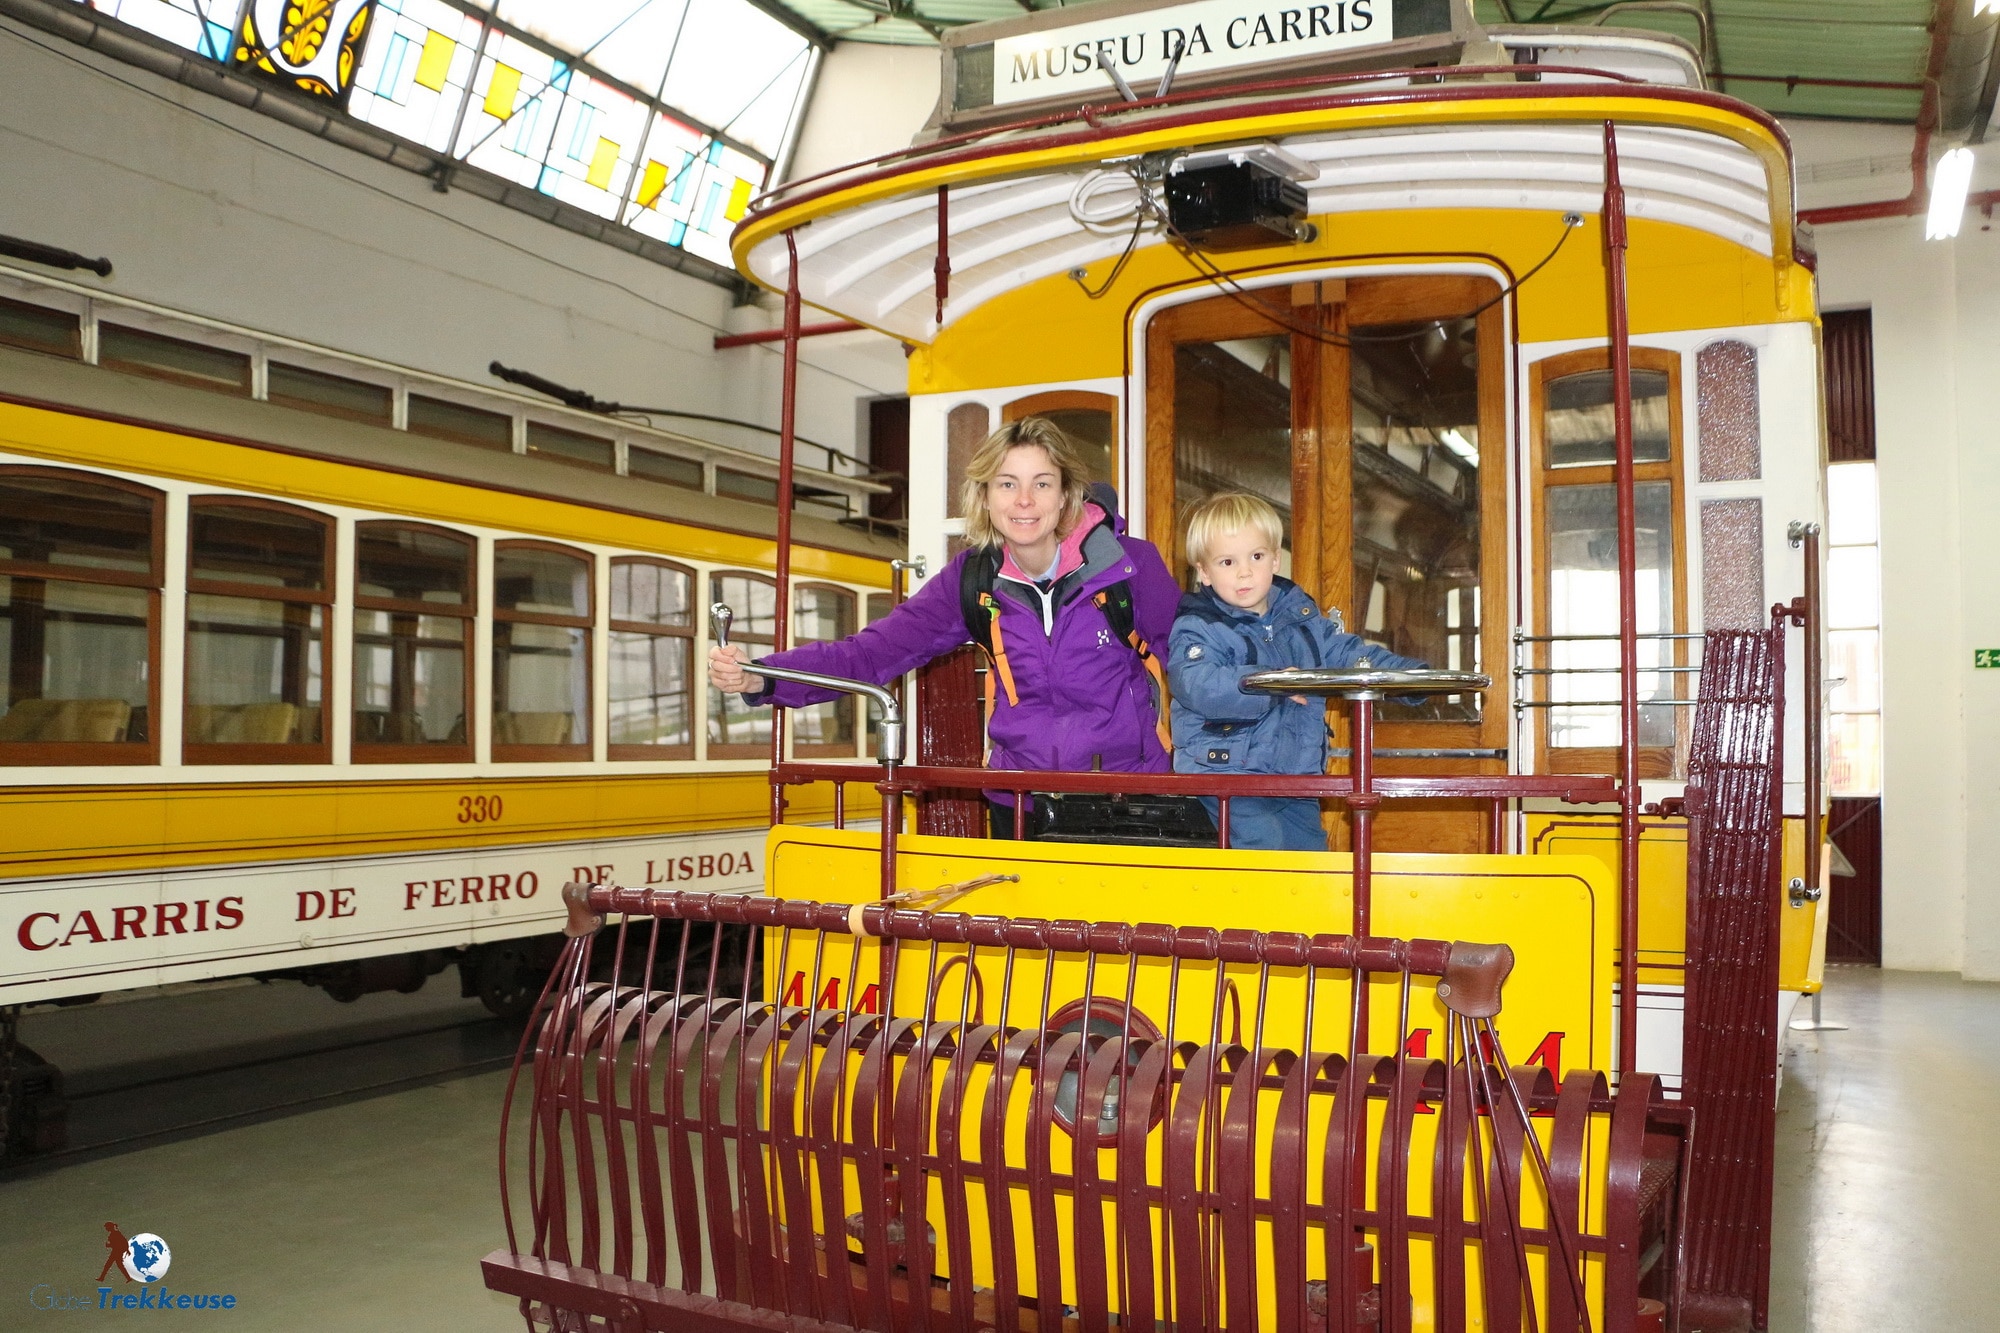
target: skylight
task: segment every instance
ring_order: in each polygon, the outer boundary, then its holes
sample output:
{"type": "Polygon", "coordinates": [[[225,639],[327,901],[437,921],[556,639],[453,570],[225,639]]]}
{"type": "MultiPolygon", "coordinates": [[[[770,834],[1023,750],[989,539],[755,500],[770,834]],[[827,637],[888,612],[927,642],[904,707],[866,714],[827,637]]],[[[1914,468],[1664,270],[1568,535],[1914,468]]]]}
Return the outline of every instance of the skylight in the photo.
{"type": "Polygon", "coordinates": [[[299,90],[328,98],[357,119],[728,267],[727,237],[794,134],[819,51],[805,35],[746,0],[335,0],[312,8],[304,29],[295,28],[301,7],[278,0],[96,0],[90,7],[209,58],[291,82],[299,90]]]}

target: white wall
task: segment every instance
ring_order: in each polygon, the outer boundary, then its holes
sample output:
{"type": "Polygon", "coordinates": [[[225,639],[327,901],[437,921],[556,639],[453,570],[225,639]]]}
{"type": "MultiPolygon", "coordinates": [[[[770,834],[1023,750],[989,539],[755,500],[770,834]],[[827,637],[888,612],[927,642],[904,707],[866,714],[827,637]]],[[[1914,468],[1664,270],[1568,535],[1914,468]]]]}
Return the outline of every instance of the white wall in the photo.
{"type": "MultiPolygon", "coordinates": [[[[777,422],[775,355],[755,349],[716,354],[713,336],[743,326],[730,291],[465,193],[436,193],[428,180],[40,32],[4,23],[0,41],[0,232],[112,258],[117,270],[105,286],[125,295],[477,383],[493,384],[486,365],[495,358],[608,398],[777,422]]],[[[858,397],[903,390],[903,359],[889,340],[869,335],[874,346],[804,350],[800,432],[852,450],[858,397]]],[[[774,453],[771,437],[661,421],[734,446],[774,453]]]]}
{"type": "MultiPolygon", "coordinates": [[[[1955,241],[1925,241],[1921,217],[1824,226],[1818,230],[1822,307],[1872,309],[1879,473],[1881,478],[1884,639],[1884,963],[1889,967],[1963,971],[1969,978],[2000,979],[2000,786],[1993,753],[2000,738],[2000,672],[1972,670],[1972,648],[2000,646],[2000,598],[1992,573],[2000,561],[2000,454],[1993,439],[2000,398],[1992,367],[2000,351],[2000,230],[1972,209],[1955,241]]],[[[1790,125],[1799,152],[1801,193],[1805,206],[1903,196],[1909,189],[1910,132],[1906,127],[1790,125]]],[[[2000,154],[1988,149],[1975,187],[1993,185],[2000,154]]]]}
{"type": "Polygon", "coordinates": [[[940,89],[940,56],[936,48],[840,42],[823,59],[812,99],[788,176],[795,180],[908,146],[934,108],[940,89]]]}

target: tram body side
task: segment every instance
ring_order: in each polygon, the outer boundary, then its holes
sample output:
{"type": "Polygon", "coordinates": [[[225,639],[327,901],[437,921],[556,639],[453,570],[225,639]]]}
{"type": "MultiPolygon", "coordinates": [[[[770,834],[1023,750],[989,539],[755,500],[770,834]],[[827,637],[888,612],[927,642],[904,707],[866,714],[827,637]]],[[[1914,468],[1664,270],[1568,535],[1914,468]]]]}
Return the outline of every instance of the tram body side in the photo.
{"type": "MultiPolygon", "coordinates": [[[[553,955],[560,885],[573,878],[752,892],[762,884],[770,793],[753,743],[711,754],[706,691],[697,687],[707,628],[692,612],[727,582],[731,596],[769,583],[772,555],[768,540],[538,498],[25,406],[0,405],[0,487],[23,481],[83,487],[72,495],[73,545],[89,545],[96,486],[152,498],[152,568],[133,577],[146,609],[130,666],[141,682],[132,711],[147,743],[98,763],[87,746],[25,747],[0,727],[0,1004],[60,1000],[128,988],[249,974],[299,976],[343,998],[379,988],[410,988],[456,964],[466,991],[510,1011],[532,1001],[553,955]],[[215,583],[190,576],[191,516],[258,505],[325,526],[333,549],[310,649],[315,719],[325,746],[202,750],[197,676],[232,660],[193,639],[217,619],[215,583]],[[368,524],[464,542],[468,580],[453,659],[468,686],[439,730],[448,758],[365,749],[354,657],[372,648],[366,589],[357,589],[357,535],[368,524]],[[574,627],[552,626],[574,651],[567,707],[588,741],[560,749],[507,751],[502,729],[524,726],[493,705],[496,673],[529,659],[496,662],[494,638],[515,626],[496,606],[496,558],[517,549],[573,560],[589,610],[574,627]],[[610,744],[612,651],[665,659],[663,696],[620,705],[660,719],[652,744],[610,744]],[[659,578],[679,600],[678,624],[633,623],[613,580],[659,578]]],[[[797,578],[855,618],[886,603],[882,562],[833,551],[804,550],[797,578]]],[[[791,817],[823,820],[832,807],[825,791],[799,792],[791,817]]],[[[66,574],[8,554],[15,589],[27,575],[66,574]]],[[[97,585],[47,578],[41,584],[94,593],[97,585]]],[[[95,651],[117,656],[117,641],[102,637],[95,651]]],[[[70,616],[70,643],[91,644],[70,616]]],[[[536,703],[532,681],[509,696],[536,703]]]]}
{"type": "MultiPolygon", "coordinates": [[[[1801,553],[1787,542],[1788,524],[1823,517],[1817,322],[1808,272],[1672,221],[1634,219],[1630,292],[1636,366],[1657,376],[1663,457],[1640,472],[1662,491],[1664,607],[1640,628],[1688,636],[1649,661],[1681,668],[1672,676],[1641,671],[1642,697],[1692,699],[1702,629],[1768,627],[1772,606],[1803,593],[1801,553]]],[[[938,563],[954,549],[961,460],[987,427],[1039,410],[1070,424],[1096,412],[1120,496],[1134,526],[1170,553],[1178,533],[1161,476],[1188,442],[1160,436],[1173,422],[1148,328],[1196,302],[1242,307],[1166,245],[1135,252],[1113,298],[1092,302],[1066,274],[1024,283],[955,318],[912,360],[912,529],[916,552],[938,563]]],[[[1551,745],[1547,686],[1510,668],[1547,669],[1548,649],[1510,644],[1510,630],[1548,635],[1552,606],[1596,571],[1558,567],[1550,509],[1579,482],[1609,490],[1609,466],[1574,466],[1553,458],[1551,390],[1600,366],[1605,324],[1601,237],[1593,217],[1514,298],[1500,365],[1493,370],[1504,438],[1478,441],[1481,467],[1504,479],[1504,497],[1483,540],[1501,542],[1485,592],[1506,617],[1465,662],[1495,676],[1485,709],[1505,722],[1487,733],[1497,759],[1378,759],[1381,774],[1608,772],[1615,758],[1615,709],[1574,710],[1583,731],[1609,734],[1609,744],[1551,745]]],[[[1435,207],[1317,215],[1320,241],[1226,256],[1220,264],[1248,294],[1297,309],[1332,289],[1352,293],[1364,282],[1488,275],[1493,291],[1543,258],[1563,225],[1555,212],[1435,207]]],[[[1641,860],[1642,981],[1661,1009],[1642,1008],[1642,1068],[1677,1069],[1686,890],[1685,836],[1649,820],[1641,860]]],[[[1615,868],[1617,816],[1602,811],[1525,802],[1507,841],[1525,854],[1582,853],[1615,868]]],[[[1805,703],[1795,668],[1785,698],[1786,882],[1803,873],[1805,703]]],[[[1799,899],[1783,913],[1783,989],[1797,993],[1818,989],[1825,903],[1799,899]]],[[[1656,706],[1670,735],[1644,751],[1641,774],[1648,802],[1682,795],[1691,708],[1656,706]]],[[[1477,851],[1477,842],[1435,836],[1412,816],[1396,851],[1477,851]]],[[[1594,613],[1617,626],[1611,564],[1600,577],[1594,613]]],[[[1321,595],[1366,632],[1368,615],[1356,599],[1321,595]]],[[[1414,748],[1427,743],[1417,723],[1386,744],[1414,748]]],[[[1615,699],[1615,673],[1601,692],[1566,697],[1615,699]]],[[[1328,822],[1337,852],[1345,832],[1337,815],[1328,822]]],[[[1345,720],[1334,708],[1335,746],[1343,744],[1345,720]]],[[[1465,730],[1430,744],[1466,745],[1465,730]]]]}

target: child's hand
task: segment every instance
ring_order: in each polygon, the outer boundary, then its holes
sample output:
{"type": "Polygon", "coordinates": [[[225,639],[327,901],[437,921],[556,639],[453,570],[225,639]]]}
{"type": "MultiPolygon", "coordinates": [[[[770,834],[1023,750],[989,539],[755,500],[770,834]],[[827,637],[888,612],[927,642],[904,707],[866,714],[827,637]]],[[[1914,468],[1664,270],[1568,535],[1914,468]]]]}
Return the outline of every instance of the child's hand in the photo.
{"type": "Polygon", "coordinates": [[[1291,701],[1301,705],[1310,705],[1311,700],[1305,696],[1299,695],[1288,696],[1291,701]]]}

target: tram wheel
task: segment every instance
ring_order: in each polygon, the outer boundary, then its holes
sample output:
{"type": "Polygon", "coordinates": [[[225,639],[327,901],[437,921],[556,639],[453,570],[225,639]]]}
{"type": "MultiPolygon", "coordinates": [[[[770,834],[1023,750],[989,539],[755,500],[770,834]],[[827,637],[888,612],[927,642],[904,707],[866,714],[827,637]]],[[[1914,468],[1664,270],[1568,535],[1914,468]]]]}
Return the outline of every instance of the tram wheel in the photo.
{"type": "Polygon", "coordinates": [[[467,973],[467,988],[495,1016],[511,1021],[523,1020],[531,1013],[540,994],[552,962],[549,952],[537,938],[500,942],[483,946],[475,957],[460,964],[467,973]]]}

